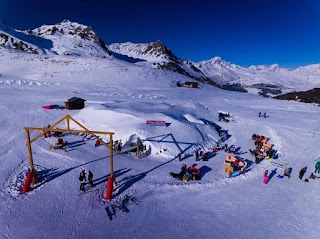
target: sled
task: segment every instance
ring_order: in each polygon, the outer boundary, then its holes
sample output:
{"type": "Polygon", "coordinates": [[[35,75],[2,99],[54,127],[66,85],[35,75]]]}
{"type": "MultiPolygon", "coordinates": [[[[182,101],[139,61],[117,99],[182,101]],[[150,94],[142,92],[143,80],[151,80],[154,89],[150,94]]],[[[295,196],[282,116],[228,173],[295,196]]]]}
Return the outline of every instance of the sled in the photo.
{"type": "Polygon", "coordinates": [[[239,176],[241,173],[241,171],[236,171],[232,172],[229,176],[230,178],[233,177],[239,176]]]}
{"type": "Polygon", "coordinates": [[[179,174],[171,172],[170,171],[170,175],[173,179],[185,182],[187,182],[191,180],[187,175],[184,175],[180,180],[179,175],[179,174]]]}

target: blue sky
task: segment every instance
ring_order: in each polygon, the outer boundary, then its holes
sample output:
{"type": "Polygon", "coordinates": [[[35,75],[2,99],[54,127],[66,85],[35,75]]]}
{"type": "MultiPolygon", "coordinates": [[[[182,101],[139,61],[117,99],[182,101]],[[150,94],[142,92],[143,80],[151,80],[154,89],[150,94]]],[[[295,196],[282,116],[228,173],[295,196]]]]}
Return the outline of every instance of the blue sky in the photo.
{"type": "Polygon", "coordinates": [[[107,44],[129,41],[136,43],[142,43],[160,40],[178,56],[186,60],[199,61],[219,56],[226,60],[239,65],[245,66],[277,63],[284,67],[294,67],[316,63],[320,63],[320,1],[316,0],[202,0],[195,1],[191,0],[164,0],[160,1],[144,0],[127,0],[107,1],[89,0],[51,1],[35,0],[28,1],[22,0],[0,0],[0,18],[5,20],[8,25],[21,30],[36,28],[44,24],[53,24],[66,19],[91,26],[107,44]]]}

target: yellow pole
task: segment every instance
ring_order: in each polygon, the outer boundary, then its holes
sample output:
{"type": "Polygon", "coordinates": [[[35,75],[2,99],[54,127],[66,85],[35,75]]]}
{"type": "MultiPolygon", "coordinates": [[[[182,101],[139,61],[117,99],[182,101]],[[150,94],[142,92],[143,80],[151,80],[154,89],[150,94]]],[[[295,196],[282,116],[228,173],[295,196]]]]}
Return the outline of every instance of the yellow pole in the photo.
{"type": "Polygon", "coordinates": [[[67,118],[67,128],[69,132],[70,130],[70,120],[71,119],[67,118]]]}
{"type": "Polygon", "coordinates": [[[113,138],[111,133],[110,136],[110,177],[112,178],[114,177],[113,172],[113,138]]]}
{"type": "Polygon", "coordinates": [[[26,129],[26,133],[27,145],[29,157],[31,171],[35,170],[34,169],[33,161],[32,152],[30,140],[30,136],[29,131],[30,130],[26,129]]]}
{"type": "Polygon", "coordinates": [[[30,134],[28,129],[25,129],[26,131],[27,146],[28,150],[30,164],[30,168],[32,175],[32,183],[33,185],[36,184],[36,180],[35,173],[39,173],[35,170],[33,162],[33,159],[31,146],[30,139],[30,134]]]}

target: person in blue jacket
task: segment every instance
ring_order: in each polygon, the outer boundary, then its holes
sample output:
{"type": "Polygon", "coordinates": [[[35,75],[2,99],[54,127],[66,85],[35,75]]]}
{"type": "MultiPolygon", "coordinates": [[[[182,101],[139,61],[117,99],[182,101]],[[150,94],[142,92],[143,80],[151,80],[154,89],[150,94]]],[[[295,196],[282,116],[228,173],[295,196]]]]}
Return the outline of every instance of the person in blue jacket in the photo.
{"type": "Polygon", "coordinates": [[[315,173],[320,173],[320,156],[317,162],[316,161],[315,169],[315,173]]]}

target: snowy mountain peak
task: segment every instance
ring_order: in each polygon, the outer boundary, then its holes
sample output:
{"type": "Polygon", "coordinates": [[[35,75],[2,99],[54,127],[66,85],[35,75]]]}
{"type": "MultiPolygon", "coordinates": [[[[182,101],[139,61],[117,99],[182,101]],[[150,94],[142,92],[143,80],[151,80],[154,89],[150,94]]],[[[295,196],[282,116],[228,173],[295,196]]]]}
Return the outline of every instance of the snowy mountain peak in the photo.
{"type": "Polygon", "coordinates": [[[221,57],[217,56],[209,60],[205,61],[201,61],[197,63],[194,63],[200,68],[215,67],[219,66],[220,67],[228,66],[237,67],[236,65],[232,64],[231,63],[224,60],[221,57]]]}
{"type": "Polygon", "coordinates": [[[123,43],[116,43],[109,45],[109,47],[113,52],[135,58],[140,59],[146,60],[152,62],[161,62],[166,61],[164,62],[173,61],[179,61],[179,58],[174,55],[171,50],[166,47],[160,40],[156,40],[158,41],[147,43],[133,43],[129,42],[123,43]]]}
{"type": "Polygon", "coordinates": [[[23,33],[21,31],[15,30],[11,28],[2,21],[0,21],[0,46],[11,49],[13,49],[36,54],[41,54],[45,52],[40,48],[34,44],[34,39],[31,39],[23,33]]]}
{"type": "Polygon", "coordinates": [[[90,26],[88,26],[74,22],[65,19],[60,23],[59,23],[52,25],[43,25],[40,27],[33,30],[29,31],[29,33],[39,35],[54,35],[59,36],[63,35],[76,37],[82,39],[94,41],[96,41],[100,38],[97,35],[90,26]]]}
{"type": "Polygon", "coordinates": [[[209,63],[214,64],[219,64],[224,62],[226,61],[223,61],[221,57],[217,56],[213,58],[208,61],[209,63]]]}
{"type": "Polygon", "coordinates": [[[172,51],[165,46],[160,40],[157,40],[157,41],[147,44],[145,51],[142,53],[147,54],[161,56],[161,55],[167,57],[171,58],[172,59],[178,59],[172,52],[172,51]]]}
{"type": "Polygon", "coordinates": [[[106,45],[94,31],[91,27],[64,19],[62,22],[52,25],[42,25],[41,27],[26,31],[29,34],[39,36],[50,40],[53,42],[53,46],[52,50],[59,54],[72,55],[105,57],[111,54],[106,45]]]}

